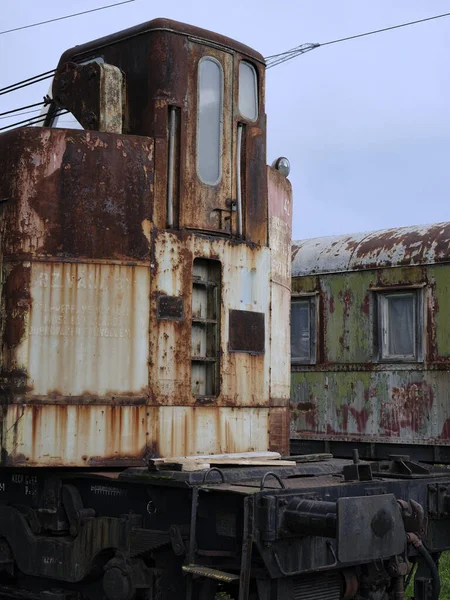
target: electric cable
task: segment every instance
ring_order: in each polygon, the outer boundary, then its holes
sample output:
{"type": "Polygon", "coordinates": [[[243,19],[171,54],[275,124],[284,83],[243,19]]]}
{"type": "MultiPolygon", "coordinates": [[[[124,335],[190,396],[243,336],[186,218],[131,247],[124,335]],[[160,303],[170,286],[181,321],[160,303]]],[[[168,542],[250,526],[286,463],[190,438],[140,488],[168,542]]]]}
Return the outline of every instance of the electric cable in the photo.
{"type": "Polygon", "coordinates": [[[437,15],[384,28],[336,39],[322,43],[309,43],[300,45],[288,51],[272,55],[265,58],[266,62],[266,70],[287,61],[316,48],[338,43],[380,33],[414,25],[450,16],[450,12],[437,15]]]}
{"type": "MultiPolygon", "coordinates": [[[[43,122],[47,119],[47,115],[26,119],[0,128],[0,131],[3,131],[7,129],[12,129],[21,125],[25,124],[28,126],[34,125],[43,122]]],[[[71,111],[65,110],[66,111],[61,111],[54,114],[52,118],[55,118],[68,113],[71,111]]]]}
{"type": "Polygon", "coordinates": [[[40,112],[40,109],[35,109],[31,110],[22,112],[19,112],[13,115],[1,116],[0,115],[0,120],[9,119],[10,119],[17,116],[21,116],[27,114],[35,113],[40,112]]]}
{"type": "Polygon", "coordinates": [[[18,27],[7,30],[1,31],[0,35],[3,35],[9,33],[42,25],[62,20],[103,10],[111,8],[128,3],[134,2],[137,0],[123,0],[117,3],[104,6],[89,10],[60,17],[55,18],[40,22],[18,27]]]}
{"type": "Polygon", "coordinates": [[[1,113],[0,112],[0,117],[2,117],[5,115],[9,115],[9,114],[24,110],[38,106],[43,105],[50,103],[50,100],[48,100],[44,99],[43,101],[33,104],[14,109],[1,113]]]}
{"type": "Polygon", "coordinates": [[[56,69],[51,70],[53,71],[49,71],[10,85],[0,89],[0,96],[34,84],[49,78],[53,77],[54,73],[55,73],[56,69]]]}

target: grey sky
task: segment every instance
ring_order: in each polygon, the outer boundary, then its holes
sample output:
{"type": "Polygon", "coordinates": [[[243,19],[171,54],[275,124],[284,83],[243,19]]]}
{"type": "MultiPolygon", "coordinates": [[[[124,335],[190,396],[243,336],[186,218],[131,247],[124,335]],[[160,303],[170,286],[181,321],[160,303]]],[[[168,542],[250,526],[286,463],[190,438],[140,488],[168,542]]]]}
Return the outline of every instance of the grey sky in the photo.
{"type": "MultiPolygon", "coordinates": [[[[450,179],[449,156],[450,140],[449,95],[450,17],[444,19],[318,49],[268,71],[266,85],[266,109],[268,121],[268,163],[281,154],[290,158],[294,200],[294,238],[300,238],[448,220],[450,179]]],[[[253,47],[265,56],[286,50],[304,42],[324,42],[338,38],[450,11],[449,0],[284,0],[280,2],[265,0],[230,0],[223,2],[200,0],[174,0],[164,3],[147,0],[138,0],[133,3],[64,21],[0,36],[0,88],[55,67],[60,55],[67,48],[157,17],[169,17],[225,34],[253,47]]],[[[53,0],[4,0],[0,29],[7,29],[108,4],[114,0],[67,0],[64,4],[53,0]]],[[[47,92],[48,81],[0,97],[0,112],[37,101],[47,92]]],[[[1,127],[10,121],[0,120],[1,127]]]]}

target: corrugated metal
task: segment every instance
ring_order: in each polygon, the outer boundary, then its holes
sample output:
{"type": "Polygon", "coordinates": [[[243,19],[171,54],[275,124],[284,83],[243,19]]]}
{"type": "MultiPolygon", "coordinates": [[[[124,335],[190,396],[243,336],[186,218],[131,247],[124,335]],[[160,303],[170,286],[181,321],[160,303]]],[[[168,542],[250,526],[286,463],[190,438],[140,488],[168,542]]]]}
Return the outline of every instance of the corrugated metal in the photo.
{"type": "Polygon", "coordinates": [[[292,276],[295,277],[325,273],[345,272],[394,266],[403,266],[441,263],[450,261],[450,223],[439,223],[434,225],[406,227],[347,235],[325,237],[293,242],[292,247],[292,276]]]}

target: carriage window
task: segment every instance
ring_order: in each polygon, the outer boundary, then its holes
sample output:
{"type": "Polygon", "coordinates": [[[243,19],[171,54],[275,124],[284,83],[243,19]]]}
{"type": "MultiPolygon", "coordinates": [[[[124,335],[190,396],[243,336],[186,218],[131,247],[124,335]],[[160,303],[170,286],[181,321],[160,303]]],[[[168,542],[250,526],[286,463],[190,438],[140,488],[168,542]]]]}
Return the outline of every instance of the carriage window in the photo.
{"type": "Polygon", "coordinates": [[[197,150],[197,172],[202,182],[213,186],[219,182],[221,175],[222,136],[223,114],[223,72],[222,67],[218,61],[210,57],[206,57],[200,60],[199,67],[198,92],[198,117],[197,150]]]}
{"type": "Polygon", "coordinates": [[[310,297],[293,299],[291,305],[291,362],[299,364],[312,364],[316,363],[316,297],[310,297]]]}
{"type": "Polygon", "coordinates": [[[252,121],[256,121],[258,114],[258,101],[257,78],[256,71],[254,67],[248,63],[242,61],[239,66],[239,111],[242,116],[243,117],[252,121]]]}
{"type": "Polygon", "coordinates": [[[421,325],[420,313],[421,299],[420,289],[396,293],[378,293],[378,352],[380,360],[395,361],[417,361],[422,360],[421,355],[422,338],[420,329],[421,325]]]}

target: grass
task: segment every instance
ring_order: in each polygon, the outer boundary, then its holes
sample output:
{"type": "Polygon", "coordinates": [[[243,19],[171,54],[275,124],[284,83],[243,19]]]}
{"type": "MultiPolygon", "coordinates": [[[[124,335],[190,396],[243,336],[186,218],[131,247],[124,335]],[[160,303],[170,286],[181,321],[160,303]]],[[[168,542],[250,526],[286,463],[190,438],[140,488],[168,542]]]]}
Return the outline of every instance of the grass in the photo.
{"type": "Polygon", "coordinates": [[[441,589],[440,600],[450,600],[450,552],[446,552],[442,554],[440,561],[439,567],[441,582],[441,589]]]}
{"type": "MultiPolygon", "coordinates": [[[[439,568],[441,583],[441,587],[440,600],[450,600],[450,551],[442,554],[439,563],[439,568]]],[[[413,596],[414,592],[413,586],[413,582],[411,582],[406,591],[405,596],[407,600],[413,596]]]]}

